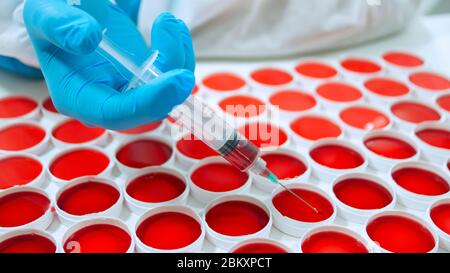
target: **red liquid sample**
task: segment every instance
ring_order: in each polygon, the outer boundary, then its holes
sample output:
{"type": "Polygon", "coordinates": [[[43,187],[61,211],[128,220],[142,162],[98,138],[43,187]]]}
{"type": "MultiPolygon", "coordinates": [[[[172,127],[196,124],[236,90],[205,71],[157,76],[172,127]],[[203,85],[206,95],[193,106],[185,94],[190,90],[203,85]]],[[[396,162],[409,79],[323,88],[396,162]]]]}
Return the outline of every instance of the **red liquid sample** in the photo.
{"type": "Polygon", "coordinates": [[[123,134],[133,135],[145,133],[153,131],[160,127],[162,123],[162,121],[157,121],[159,122],[155,122],[132,128],[131,129],[121,130],[117,131],[123,134]]]}
{"type": "Polygon", "coordinates": [[[444,232],[450,235],[450,203],[445,203],[447,204],[441,204],[436,206],[431,209],[430,215],[432,220],[436,226],[444,232]]]}
{"type": "Polygon", "coordinates": [[[405,159],[409,158],[413,156],[417,153],[414,147],[402,140],[396,138],[380,136],[381,137],[373,137],[368,139],[364,141],[364,145],[371,151],[375,153],[380,156],[393,159],[405,159]]]}
{"type": "Polygon", "coordinates": [[[286,253],[288,252],[284,249],[274,244],[268,243],[248,243],[239,247],[232,252],[235,253],[246,253],[250,254],[251,253],[286,253]]]}
{"type": "Polygon", "coordinates": [[[314,234],[305,239],[301,247],[303,253],[368,253],[367,249],[360,241],[353,237],[349,235],[340,232],[330,231],[322,231],[314,234]]]}
{"type": "Polygon", "coordinates": [[[362,93],[356,88],[348,84],[333,82],[335,83],[329,83],[323,84],[318,87],[316,91],[318,95],[329,100],[336,102],[350,102],[355,101],[362,98],[362,93]]]}
{"type": "Polygon", "coordinates": [[[50,166],[50,172],[56,177],[65,180],[70,180],[78,177],[92,175],[97,175],[104,171],[108,166],[110,162],[109,158],[104,154],[100,152],[94,150],[86,149],[80,149],[71,151],[60,156],[56,159],[53,162],[50,166]]]}
{"type": "Polygon", "coordinates": [[[55,245],[52,241],[47,238],[40,235],[30,233],[32,234],[28,234],[20,235],[7,239],[0,243],[0,253],[55,253],[56,249],[55,245]]]}
{"type": "Polygon", "coordinates": [[[44,215],[50,206],[50,200],[45,196],[39,193],[33,192],[17,192],[6,195],[0,198],[0,227],[15,227],[30,223],[34,221],[44,215]]]}
{"type": "Polygon", "coordinates": [[[381,71],[381,66],[369,60],[354,58],[350,58],[341,62],[342,67],[343,67],[347,70],[354,72],[369,74],[370,73],[375,73],[381,71]]]}
{"type": "Polygon", "coordinates": [[[351,107],[344,109],[340,114],[341,119],[347,124],[356,128],[364,130],[371,130],[380,129],[384,128],[389,125],[390,121],[389,117],[382,113],[376,110],[370,108],[354,106],[355,107],[351,107]]]}
{"type": "Polygon", "coordinates": [[[273,125],[261,122],[257,122],[255,123],[251,123],[247,124],[239,129],[239,132],[259,148],[271,147],[275,147],[283,145],[287,140],[288,136],[283,130],[273,125]]]}
{"type": "Polygon", "coordinates": [[[199,90],[199,89],[198,85],[195,85],[191,93],[193,95],[197,94],[199,90]]]}
{"type": "Polygon", "coordinates": [[[432,235],[428,229],[418,222],[414,220],[401,216],[387,215],[389,216],[382,216],[375,219],[368,224],[366,228],[369,237],[383,248],[394,253],[425,253],[433,249],[435,245],[435,241],[432,235]]]}
{"type": "Polygon", "coordinates": [[[179,196],[183,193],[186,188],[186,184],[182,180],[175,176],[165,173],[150,173],[138,177],[129,183],[126,189],[127,194],[133,198],[142,202],[155,203],[163,202],[171,200],[179,196]]]}
{"type": "Polygon", "coordinates": [[[369,91],[382,96],[391,97],[396,97],[405,95],[409,93],[410,89],[404,84],[398,81],[390,79],[384,78],[374,78],[376,79],[372,79],[365,82],[364,85],[369,91]]]}
{"type": "Polygon", "coordinates": [[[287,84],[293,81],[293,77],[287,72],[279,69],[268,68],[266,69],[260,69],[253,72],[251,74],[252,79],[258,82],[266,85],[270,85],[274,86],[287,84]]]}
{"type": "Polygon", "coordinates": [[[14,151],[18,151],[27,149],[35,146],[44,140],[46,135],[45,131],[41,128],[37,126],[30,124],[14,124],[14,125],[6,127],[0,131],[0,150],[14,151]]]}
{"type": "Polygon", "coordinates": [[[306,63],[300,64],[295,67],[295,70],[300,74],[309,77],[313,78],[324,79],[333,77],[337,75],[337,70],[329,65],[317,62],[310,62],[306,63]]]}
{"type": "Polygon", "coordinates": [[[35,179],[42,173],[43,167],[41,163],[32,158],[24,156],[13,156],[0,159],[0,189],[6,189],[15,186],[28,184],[35,179]]]}
{"type": "Polygon", "coordinates": [[[401,102],[393,105],[391,108],[392,113],[399,118],[406,121],[413,123],[419,123],[427,121],[437,121],[441,119],[440,114],[436,111],[428,106],[417,103],[411,102],[401,102]]]}
{"type": "Polygon", "coordinates": [[[318,140],[324,138],[332,137],[336,138],[342,134],[342,131],[338,125],[328,119],[324,117],[316,116],[305,116],[297,119],[292,122],[290,126],[293,131],[298,135],[309,140],[318,140]]]}
{"type": "Polygon", "coordinates": [[[224,163],[212,163],[203,166],[197,169],[192,173],[191,178],[192,182],[199,187],[205,190],[213,192],[225,192],[234,190],[239,188],[243,186],[248,179],[248,174],[239,170],[231,165],[224,163]]]}
{"type": "Polygon", "coordinates": [[[317,103],[314,97],[306,93],[301,92],[293,90],[287,90],[283,91],[280,91],[271,96],[269,100],[272,105],[277,106],[280,110],[296,112],[305,111],[311,109],[317,105],[317,103]]]}
{"type": "Polygon", "coordinates": [[[234,236],[239,236],[253,234],[258,232],[264,228],[269,222],[269,215],[260,207],[252,203],[244,201],[227,201],[216,205],[207,211],[205,219],[208,226],[216,232],[223,235],[234,236]]]}
{"type": "Polygon", "coordinates": [[[104,183],[93,181],[87,181],[89,182],[82,183],[72,187],[62,192],[57,201],[58,207],[69,214],[80,216],[88,214],[101,212],[110,208],[118,201],[120,194],[113,186],[104,183]]]}
{"type": "Polygon", "coordinates": [[[448,182],[443,178],[436,174],[427,170],[416,168],[403,168],[392,173],[392,176],[396,183],[403,188],[411,192],[418,194],[432,196],[436,196],[446,194],[450,189],[448,182]]]}
{"type": "Polygon", "coordinates": [[[446,111],[450,112],[450,95],[445,95],[440,97],[439,97],[436,102],[440,107],[446,111]]]}
{"type": "Polygon", "coordinates": [[[142,168],[150,166],[158,166],[163,164],[167,162],[170,158],[173,152],[171,147],[164,143],[156,140],[138,140],[130,143],[124,146],[118,151],[116,156],[119,161],[123,164],[129,167],[136,168],[142,168]]]}
{"type": "Polygon", "coordinates": [[[201,225],[192,217],[183,213],[173,212],[163,212],[151,216],[144,220],[138,227],[136,231],[136,235],[144,244],[153,248],[167,250],[183,248],[195,242],[201,236],[201,225]]]}
{"type": "Polygon", "coordinates": [[[313,191],[302,189],[290,189],[295,193],[312,206],[316,208],[321,213],[317,213],[308,206],[286,190],[281,191],[273,197],[272,202],[274,206],[282,215],[301,222],[318,222],[326,220],[333,214],[334,210],[332,205],[328,199],[320,194],[313,191]]]}
{"type": "Polygon", "coordinates": [[[338,199],[343,203],[351,207],[359,209],[367,210],[380,209],[385,207],[392,202],[393,198],[389,191],[381,185],[375,182],[366,179],[354,178],[349,178],[351,179],[346,179],[339,182],[333,187],[333,191],[338,199]]]}
{"type": "Polygon", "coordinates": [[[421,66],[424,64],[424,61],[420,58],[419,57],[407,52],[392,51],[387,53],[382,56],[384,60],[392,64],[393,64],[407,68],[411,68],[421,66]]]}
{"type": "Polygon", "coordinates": [[[210,75],[203,79],[203,84],[207,87],[216,91],[232,91],[237,90],[245,86],[246,82],[239,76],[231,73],[216,73],[210,75]]]}
{"type": "Polygon", "coordinates": [[[266,108],[265,104],[260,100],[254,97],[242,95],[238,95],[236,96],[232,96],[225,99],[219,102],[219,105],[223,111],[227,113],[236,117],[241,117],[246,118],[258,116],[264,112],[266,108]]]}
{"type": "Polygon", "coordinates": [[[191,135],[186,138],[183,138],[179,140],[176,144],[176,146],[179,152],[180,152],[184,155],[190,158],[199,160],[203,159],[207,157],[216,156],[218,155],[218,153],[212,149],[203,142],[192,135],[191,135]]]}
{"type": "Polygon", "coordinates": [[[58,112],[52,101],[50,97],[47,97],[43,102],[43,107],[48,111],[54,113],[58,113],[58,112]]]}
{"type": "Polygon", "coordinates": [[[54,129],[52,133],[53,137],[61,141],[68,143],[76,144],[91,141],[101,136],[105,131],[103,128],[89,127],[83,124],[77,120],[72,119],[63,123],[54,129]]]}
{"type": "Polygon", "coordinates": [[[9,96],[4,98],[0,98],[0,118],[14,118],[26,115],[36,109],[38,105],[37,102],[29,98],[17,96],[9,96]]]}
{"type": "Polygon", "coordinates": [[[437,129],[426,129],[416,132],[417,137],[418,137],[423,141],[430,145],[441,148],[446,149],[450,149],[450,132],[445,130],[437,129]]]}
{"type": "Polygon", "coordinates": [[[409,80],[416,85],[423,88],[438,92],[438,91],[442,91],[446,90],[450,88],[450,80],[443,76],[433,73],[423,72],[420,72],[410,75],[409,80]]]}
{"type": "Polygon", "coordinates": [[[337,145],[325,145],[313,149],[310,153],[310,157],[318,163],[324,166],[335,169],[349,169],[356,168],[360,166],[364,163],[364,159],[358,152],[346,147],[337,145]]]}
{"type": "Polygon", "coordinates": [[[131,237],[126,231],[119,227],[107,224],[95,224],[80,229],[71,235],[64,243],[64,251],[67,253],[124,253],[129,249],[131,242],[131,237]]]}
{"type": "Polygon", "coordinates": [[[293,178],[300,176],[304,173],[307,169],[306,165],[300,160],[292,156],[283,154],[272,154],[265,154],[260,157],[267,163],[266,167],[277,176],[277,178],[281,180],[293,178]]]}

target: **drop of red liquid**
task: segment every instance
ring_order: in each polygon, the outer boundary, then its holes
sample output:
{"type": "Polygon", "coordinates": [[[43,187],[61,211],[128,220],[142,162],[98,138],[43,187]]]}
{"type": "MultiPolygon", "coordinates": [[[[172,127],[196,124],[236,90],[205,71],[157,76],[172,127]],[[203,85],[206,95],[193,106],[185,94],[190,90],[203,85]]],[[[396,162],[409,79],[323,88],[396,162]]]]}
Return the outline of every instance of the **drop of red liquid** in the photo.
{"type": "Polygon", "coordinates": [[[55,253],[56,249],[55,245],[52,241],[45,237],[40,235],[31,233],[32,234],[26,234],[17,236],[7,239],[0,243],[0,253],[55,253]]]}
{"type": "Polygon", "coordinates": [[[305,239],[301,247],[304,254],[305,253],[368,253],[367,249],[360,241],[353,237],[349,235],[340,232],[328,231],[322,231],[314,234],[305,239]]]}
{"type": "Polygon", "coordinates": [[[236,117],[248,118],[258,116],[264,112],[266,108],[265,103],[257,98],[245,95],[237,95],[233,96],[223,99],[219,103],[220,108],[225,112],[236,117]]]}
{"type": "Polygon", "coordinates": [[[53,130],[52,135],[57,139],[64,142],[68,143],[72,143],[76,144],[91,141],[101,136],[106,130],[102,128],[89,127],[83,124],[79,121],[72,119],[63,123],[57,127],[53,130]]]}
{"type": "Polygon", "coordinates": [[[239,132],[243,135],[254,144],[258,147],[261,148],[275,147],[283,145],[288,139],[288,135],[281,129],[274,125],[269,124],[261,122],[251,123],[247,124],[239,129],[239,132]]]}
{"type": "Polygon", "coordinates": [[[409,80],[416,85],[423,88],[428,89],[432,91],[441,91],[446,90],[450,88],[450,80],[443,76],[439,75],[435,73],[423,72],[418,72],[411,75],[410,74],[409,80]]]}
{"type": "Polygon", "coordinates": [[[212,156],[216,156],[219,154],[204,143],[204,142],[196,138],[192,135],[191,135],[186,138],[182,138],[177,142],[176,146],[179,152],[188,157],[191,158],[199,160],[212,156]]]}
{"type": "Polygon", "coordinates": [[[337,74],[337,70],[329,65],[317,62],[310,62],[306,63],[303,63],[296,66],[295,69],[299,74],[304,75],[308,77],[322,79],[330,78],[336,76],[337,74]]]}
{"type": "Polygon", "coordinates": [[[381,71],[381,66],[369,60],[362,59],[356,58],[350,58],[341,62],[342,67],[343,67],[347,70],[355,72],[368,74],[371,73],[375,73],[381,71]]]}
{"type": "Polygon", "coordinates": [[[267,85],[271,85],[274,86],[287,84],[293,81],[293,77],[287,72],[279,69],[267,68],[263,69],[260,69],[255,71],[251,73],[251,77],[256,81],[263,84],[267,85]]]}
{"type": "Polygon", "coordinates": [[[316,99],[312,96],[306,93],[295,90],[286,90],[277,92],[270,97],[270,103],[275,106],[279,107],[279,109],[286,111],[299,112],[309,110],[317,105],[316,99]]]}
{"type": "Polygon", "coordinates": [[[188,215],[176,212],[163,212],[151,216],[144,220],[138,227],[136,231],[136,235],[144,244],[153,248],[169,250],[183,248],[195,242],[201,236],[201,226],[195,219],[188,215]]]}
{"type": "Polygon", "coordinates": [[[266,154],[261,156],[263,160],[267,163],[267,168],[275,174],[279,180],[294,178],[302,175],[307,169],[306,165],[300,160],[292,156],[283,154],[269,153],[271,154],[266,154]]]}
{"type": "Polygon", "coordinates": [[[213,192],[225,192],[234,190],[239,188],[243,186],[248,179],[248,174],[240,171],[236,168],[229,164],[225,163],[212,163],[203,166],[197,169],[192,173],[191,178],[192,182],[199,187],[205,190],[213,192]]]}
{"type": "Polygon", "coordinates": [[[375,219],[368,224],[366,228],[369,237],[383,248],[395,253],[425,253],[431,251],[434,247],[436,242],[428,229],[420,223],[406,217],[400,216],[386,215],[388,216],[382,216],[375,219]]]}
{"type": "Polygon", "coordinates": [[[405,95],[409,93],[410,89],[404,84],[398,81],[386,78],[376,78],[368,80],[364,84],[364,86],[370,91],[374,93],[382,96],[391,97],[396,97],[405,95]]]}
{"type": "Polygon", "coordinates": [[[46,213],[50,206],[50,200],[45,196],[39,193],[33,192],[17,192],[6,195],[0,198],[0,227],[15,227],[30,223],[36,220],[42,216],[46,213]]]}
{"type": "Polygon", "coordinates": [[[118,151],[116,156],[119,161],[123,164],[129,167],[136,168],[142,168],[150,166],[158,166],[163,164],[167,162],[170,158],[173,152],[171,147],[164,143],[156,140],[136,140],[124,146],[118,151]]]}
{"type": "Polygon", "coordinates": [[[441,116],[438,112],[431,108],[427,106],[423,105],[419,103],[409,102],[401,102],[394,104],[391,108],[392,113],[399,118],[406,121],[413,123],[421,123],[427,121],[436,121],[440,120],[441,116]]]}
{"type": "Polygon", "coordinates": [[[416,168],[404,168],[393,172],[392,176],[394,180],[398,185],[407,190],[417,194],[432,196],[442,195],[450,191],[450,187],[447,181],[438,175],[434,173],[427,170],[416,168]]]}
{"type": "Polygon", "coordinates": [[[445,130],[437,129],[426,129],[416,132],[416,135],[423,141],[429,144],[429,145],[450,150],[450,132],[445,130]]]}
{"type": "Polygon", "coordinates": [[[79,216],[88,214],[101,212],[106,210],[113,206],[118,201],[120,194],[113,186],[104,183],[93,181],[89,181],[69,188],[62,192],[57,201],[58,207],[64,211],[70,214],[79,216]]]}
{"type": "Polygon", "coordinates": [[[274,244],[268,243],[248,243],[239,247],[232,252],[235,253],[282,253],[286,253],[288,252],[284,249],[274,244]]]}
{"type": "Polygon", "coordinates": [[[424,61],[419,57],[407,52],[403,52],[393,51],[392,52],[388,52],[382,56],[384,60],[385,60],[390,63],[400,66],[408,68],[411,68],[420,66],[424,64],[424,61]]]}
{"type": "Polygon", "coordinates": [[[342,131],[338,125],[324,117],[318,116],[304,116],[293,121],[290,126],[293,131],[300,136],[309,140],[318,140],[324,138],[333,137],[337,137],[341,135],[342,131]]]}
{"type": "Polygon", "coordinates": [[[318,95],[329,100],[337,102],[350,102],[355,101],[361,98],[362,94],[357,88],[345,83],[334,82],[332,83],[326,83],[319,86],[316,91],[318,95]]]}
{"type": "Polygon", "coordinates": [[[206,222],[211,229],[221,234],[231,236],[239,236],[253,234],[258,232],[264,228],[269,222],[269,215],[260,207],[252,203],[244,201],[228,201],[218,204],[209,209],[206,214],[206,222]]]}
{"type": "Polygon", "coordinates": [[[335,169],[349,169],[356,168],[360,166],[364,163],[364,158],[357,152],[352,149],[343,146],[335,145],[325,145],[315,148],[310,151],[310,156],[318,163],[324,166],[335,169]]]}
{"type": "Polygon", "coordinates": [[[46,135],[45,131],[41,128],[37,126],[30,124],[13,124],[15,125],[5,127],[4,129],[0,130],[0,150],[14,151],[18,151],[27,149],[32,147],[42,142],[46,135]]]}
{"type": "Polygon", "coordinates": [[[406,159],[412,157],[417,153],[413,146],[412,146],[406,142],[396,138],[388,137],[380,136],[382,137],[373,137],[368,139],[364,141],[364,145],[370,150],[378,155],[388,158],[395,159],[406,159]]]}
{"type": "Polygon", "coordinates": [[[230,73],[222,72],[224,73],[218,73],[212,74],[203,79],[203,84],[207,87],[216,91],[232,91],[237,90],[245,86],[245,82],[240,76],[230,73]]]}
{"type": "Polygon", "coordinates": [[[356,128],[369,131],[371,130],[380,129],[384,128],[389,125],[390,121],[389,117],[382,113],[374,109],[364,107],[352,106],[354,107],[349,107],[343,110],[340,114],[341,119],[347,124],[356,128]]]}
{"type": "Polygon", "coordinates": [[[175,176],[165,173],[149,173],[136,178],[127,185],[126,191],[131,197],[142,202],[155,203],[163,202],[171,200],[179,196],[183,193],[186,188],[185,184],[182,180],[175,176]]]}
{"type": "Polygon", "coordinates": [[[38,105],[37,102],[29,98],[17,96],[8,96],[10,97],[0,98],[0,118],[14,118],[26,115],[36,109],[38,105]]]}
{"type": "Polygon", "coordinates": [[[0,159],[0,189],[6,189],[14,186],[23,185],[27,184],[35,179],[42,173],[43,167],[41,163],[32,158],[24,156],[13,156],[0,159]]]}

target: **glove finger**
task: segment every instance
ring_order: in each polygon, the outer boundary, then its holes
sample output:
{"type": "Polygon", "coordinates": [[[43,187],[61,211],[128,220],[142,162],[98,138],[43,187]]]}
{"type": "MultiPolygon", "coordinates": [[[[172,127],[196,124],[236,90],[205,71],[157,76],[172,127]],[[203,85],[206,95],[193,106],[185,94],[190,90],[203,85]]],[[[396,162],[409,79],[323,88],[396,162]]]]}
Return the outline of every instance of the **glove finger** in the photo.
{"type": "Polygon", "coordinates": [[[182,40],[184,48],[185,56],[185,63],[184,68],[190,70],[194,72],[195,70],[195,56],[192,37],[190,31],[186,25],[182,20],[178,19],[178,23],[180,24],[182,40]]]}
{"type": "Polygon", "coordinates": [[[43,77],[42,72],[38,69],[28,66],[22,63],[18,60],[13,58],[2,56],[0,56],[0,68],[4,69],[8,71],[16,73],[20,75],[35,79],[40,79],[43,77]]]}
{"type": "MultiPolygon", "coordinates": [[[[90,15],[81,9],[68,5],[65,1],[55,0],[29,0],[25,2],[24,13],[24,18],[25,24],[32,39],[38,39],[46,41],[64,50],[74,54],[88,54],[96,49],[102,37],[102,29],[99,23],[90,15]]],[[[37,44],[42,46],[42,43],[37,44]]]]}
{"type": "Polygon", "coordinates": [[[181,103],[190,95],[195,83],[194,75],[191,71],[183,69],[177,69],[166,73],[146,85],[136,89],[121,93],[117,92],[105,100],[102,105],[101,119],[98,123],[110,129],[122,129],[134,127],[156,121],[164,119],[173,108],[181,103]]]}

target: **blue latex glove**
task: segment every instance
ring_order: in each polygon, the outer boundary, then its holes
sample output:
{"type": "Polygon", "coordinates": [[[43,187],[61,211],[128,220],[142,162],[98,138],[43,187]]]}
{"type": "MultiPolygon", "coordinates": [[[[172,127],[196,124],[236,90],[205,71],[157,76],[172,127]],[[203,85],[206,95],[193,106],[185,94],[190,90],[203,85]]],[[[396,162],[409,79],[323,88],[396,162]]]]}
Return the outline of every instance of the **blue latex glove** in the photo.
{"type": "Polygon", "coordinates": [[[190,33],[185,24],[168,13],[164,13],[155,20],[151,36],[152,46],[150,51],[146,46],[142,37],[129,17],[121,9],[105,0],[88,0],[100,2],[98,8],[107,12],[107,22],[102,21],[108,29],[108,37],[124,50],[134,53],[133,58],[136,63],[142,63],[155,49],[160,52],[156,65],[165,73],[161,77],[142,87],[123,93],[119,91],[128,82],[115,70],[112,65],[94,51],[100,42],[102,28],[97,20],[79,8],[68,6],[64,0],[27,0],[24,9],[24,19],[45,78],[53,101],[58,111],[78,119],[87,124],[113,129],[123,129],[137,126],[165,118],[170,111],[188,97],[195,83],[194,75],[195,61],[190,33]]]}
{"type": "Polygon", "coordinates": [[[0,68],[17,74],[31,78],[37,79],[41,79],[42,78],[42,74],[40,70],[26,65],[14,58],[4,56],[0,56],[0,68]]]}

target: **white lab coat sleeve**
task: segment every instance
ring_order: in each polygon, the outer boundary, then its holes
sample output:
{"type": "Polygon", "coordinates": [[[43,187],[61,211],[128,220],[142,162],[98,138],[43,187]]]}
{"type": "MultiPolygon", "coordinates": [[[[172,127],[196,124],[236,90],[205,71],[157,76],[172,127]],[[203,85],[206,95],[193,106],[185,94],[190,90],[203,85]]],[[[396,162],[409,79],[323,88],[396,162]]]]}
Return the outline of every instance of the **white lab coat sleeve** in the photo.
{"type": "Polygon", "coordinates": [[[190,1],[182,0],[165,1],[161,0],[143,0],[139,23],[142,31],[148,35],[150,31],[150,23],[158,13],[165,9],[173,12],[187,23],[192,32],[197,56],[202,57],[269,57],[307,53],[318,51],[345,47],[378,38],[402,30],[415,16],[419,8],[420,0],[289,0],[194,0],[190,1]]]}
{"type": "Polygon", "coordinates": [[[36,57],[23,20],[23,12],[24,0],[0,0],[0,55],[15,58],[23,63],[35,67],[39,67],[38,62],[36,57]]]}

